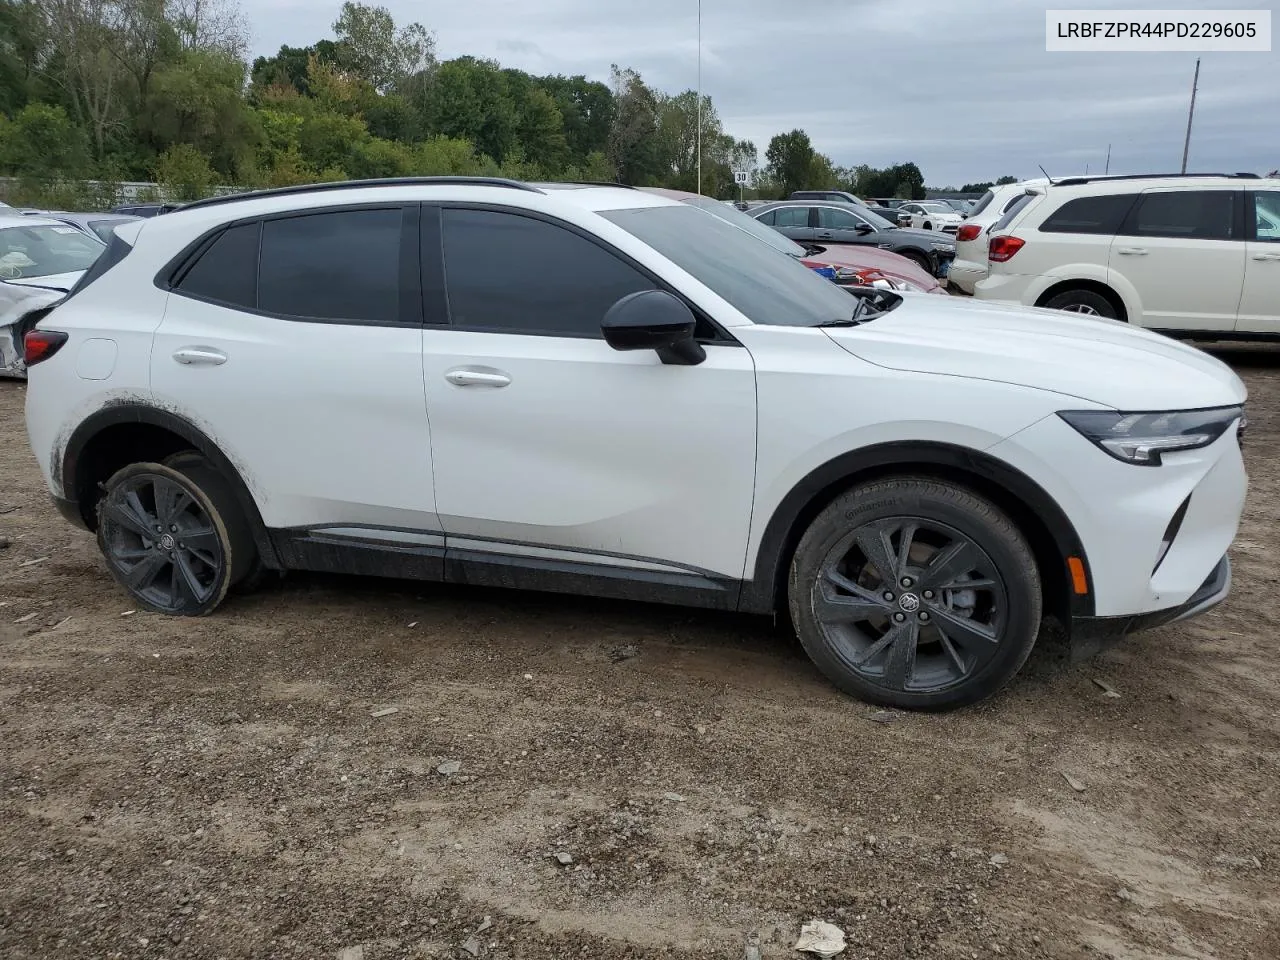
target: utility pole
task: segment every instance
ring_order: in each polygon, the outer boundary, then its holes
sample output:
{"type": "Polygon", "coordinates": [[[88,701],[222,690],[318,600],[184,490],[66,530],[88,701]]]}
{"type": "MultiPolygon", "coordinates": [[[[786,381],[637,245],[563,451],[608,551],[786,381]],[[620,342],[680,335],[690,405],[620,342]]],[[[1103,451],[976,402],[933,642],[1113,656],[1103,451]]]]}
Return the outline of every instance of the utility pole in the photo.
{"type": "Polygon", "coordinates": [[[1181,172],[1185,175],[1187,168],[1189,146],[1193,120],[1200,65],[1200,58],[1197,58],[1196,63],[1191,96],[1186,135],[1184,143],[1184,149],[1181,172]]]}
{"type": "Polygon", "coordinates": [[[697,0],[697,128],[696,137],[697,169],[697,193],[701,196],[702,172],[702,157],[701,153],[702,137],[702,66],[701,58],[702,50],[701,38],[702,34],[702,0],[697,0]]]}
{"type": "Polygon", "coordinates": [[[1106,164],[1104,174],[1109,174],[1109,167],[1111,148],[1110,142],[1107,147],[1106,164]]]}

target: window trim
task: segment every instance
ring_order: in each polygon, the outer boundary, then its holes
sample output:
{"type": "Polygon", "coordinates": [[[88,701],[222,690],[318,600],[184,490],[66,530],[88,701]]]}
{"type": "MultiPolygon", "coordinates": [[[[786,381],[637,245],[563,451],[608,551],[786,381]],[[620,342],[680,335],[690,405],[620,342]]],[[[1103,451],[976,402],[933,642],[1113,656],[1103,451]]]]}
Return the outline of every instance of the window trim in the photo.
{"type": "Polygon", "coordinates": [[[429,262],[426,257],[427,245],[423,245],[423,269],[422,284],[424,293],[429,287],[442,293],[448,319],[446,324],[428,323],[427,328],[455,330],[465,332],[513,336],[527,336],[604,342],[602,335],[578,334],[556,331],[495,329],[491,327],[461,326],[454,323],[448,299],[444,252],[444,235],[443,218],[445,210],[456,209],[492,212],[519,216],[562,228],[592,243],[639,273],[658,289],[677,297],[689,307],[698,321],[705,322],[713,332],[712,337],[698,337],[696,342],[708,346],[743,346],[721,324],[668,282],[628,255],[591,232],[575,224],[545,212],[496,203],[458,200],[422,203],[424,224],[428,219],[428,207],[433,210],[439,234],[439,246],[431,245],[436,254],[429,262]]]}
{"type": "Polygon", "coordinates": [[[1156,187],[1140,191],[1137,199],[1127,213],[1115,235],[1137,239],[1155,239],[1225,243],[1238,243],[1245,242],[1249,230],[1245,223],[1244,188],[1240,187],[1224,189],[1212,187],[1198,187],[1181,189],[1156,187]],[[1137,217],[1148,197],[1155,195],[1176,194],[1181,193],[1227,193],[1232,195],[1232,215],[1233,225],[1240,225],[1239,236],[1225,237],[1179,236],[1136,232],[1137,217]]]}
{"type": "Polygon", "coordinates": [[[411,329],[423,327],[423,295],[420,262],[420,227],[421,205],[415,202],[396,201],[353,204],[336,204],[245,216],[222,222],[203,233],[162,266],[152,281],[156,287],[172,295],[249,315],[294,322],[411,329]],[[398,209],[402,213],[401,224],[399,278],[399,294],[400,316],[397,320],[315,317],[280,313],[228,302],[183,291],[178,287],[194,264],[223,233],[235,227],[258,224],[258,255],[260,264],[264,223],[323,214],[360,212],[398,209]]]}

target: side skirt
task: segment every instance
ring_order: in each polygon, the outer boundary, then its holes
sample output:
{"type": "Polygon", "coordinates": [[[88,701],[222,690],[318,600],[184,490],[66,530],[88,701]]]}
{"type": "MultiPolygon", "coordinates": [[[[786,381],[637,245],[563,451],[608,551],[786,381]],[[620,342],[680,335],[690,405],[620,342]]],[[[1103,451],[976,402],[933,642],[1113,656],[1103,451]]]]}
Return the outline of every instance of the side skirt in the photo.
{"type": "Polygon", "coordinates": [[[444,546],[444,536],[417,535],[418,542],[391,542],[364,537],[342,536],[315,529],[271,530],[271,540],[286,569],[431,581],[659,603],[730,611],[737,610],[742,587],[741,581],[690,571],[645,569],[603,562],[499,552],[499,544],[491,551],[444,546]]]}

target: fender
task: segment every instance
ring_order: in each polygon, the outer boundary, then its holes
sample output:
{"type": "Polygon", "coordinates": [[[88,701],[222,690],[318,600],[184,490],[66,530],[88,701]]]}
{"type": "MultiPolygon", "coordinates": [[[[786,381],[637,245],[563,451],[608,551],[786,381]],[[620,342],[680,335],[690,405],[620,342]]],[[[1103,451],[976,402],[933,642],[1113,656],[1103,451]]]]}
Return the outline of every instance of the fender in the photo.
{"type": "Polygon", "coordinates": [[[772,613],[781,577],[785,577],[790,551],[802,531],[795,530],[798,520],[824,491],[870,477],[896,473],[925,472],[964,473],[983,481],[983,487],[1002,490],[1018,500],[1044,527],[1052,541],[1066,583],[1071,581],[1065,558],[1075,555],[1083,560],[1089,591],[1085,596],[1069,594],[1071,617],[1093,616],[1092,583],[1088,559],[1074,527],[1055,501],[1031,478],[997,458],[966,447],[927,441],[886,442],[843,454],[812,470],[783,498],[766,525],[756,552],[754,575],[744,586],[739,608],[743,612],[772,613]]]}
{"type": "Polygon", "coordinates": [[[1060,284],[1083,280],[1094,282],[1111,289],[1122,302],[1129,322],[1141,326],[1142,300],[1135,287],[1119,272],[1106,265],[1091,263],[1074,263],[1056,267],[1037,277],[1028,288],[1025,297],[1029,305],[1037,303],[1049,289],[1060,284]]]}
{"type": "Polygon", "coordinates": [[[95,436],[105,429],[122,424],[144,424],[163,429],[181,438],[207,458],[230,483],[239,505],[248,521],[262,562],[273,569],[280,569],[281,565],[256,503],[240,471],[226,454],[202,430],[180,415],[147,404],[129,400],[119,400],[107,404],[79,424],[68,439],[61,456],[54,461],[54,472],[60,475],[60,485],[64,495],[78,504],[81,488],[78,473],[84,451],[95,436]]]}

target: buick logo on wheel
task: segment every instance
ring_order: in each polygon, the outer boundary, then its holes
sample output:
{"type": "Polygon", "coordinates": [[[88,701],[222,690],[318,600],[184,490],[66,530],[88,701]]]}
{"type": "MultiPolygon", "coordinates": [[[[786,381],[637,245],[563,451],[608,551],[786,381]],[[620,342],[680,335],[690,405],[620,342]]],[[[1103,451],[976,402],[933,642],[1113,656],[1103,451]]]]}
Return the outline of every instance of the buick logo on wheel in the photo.
{"type": "Polygon", "coordinates": [[[909,593],[905,593],[900,596],[899,603],[901,608],[904,612],[913,613],[919,610],[920,606],[920,600],[915,594],[909,593]]]}

